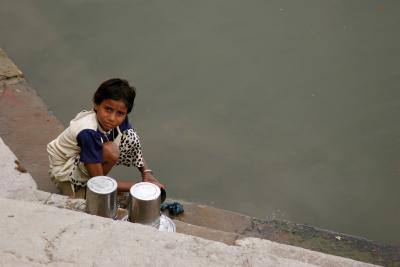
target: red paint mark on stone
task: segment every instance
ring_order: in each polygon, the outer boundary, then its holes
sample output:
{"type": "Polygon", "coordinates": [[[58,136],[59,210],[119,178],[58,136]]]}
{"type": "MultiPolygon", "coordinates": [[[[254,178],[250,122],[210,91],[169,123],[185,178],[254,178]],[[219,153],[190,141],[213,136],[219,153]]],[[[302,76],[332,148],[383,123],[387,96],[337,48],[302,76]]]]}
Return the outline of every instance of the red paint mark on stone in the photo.
{"type": "Polygon", "coordinates": [[[5,89],[2,94],[1,99],[2,101],[6,101],[6,103],[12,106],[19,106],[23,105],[23,102],[20,100],[18,98],[15,94],[15,90],[5,89]]]}

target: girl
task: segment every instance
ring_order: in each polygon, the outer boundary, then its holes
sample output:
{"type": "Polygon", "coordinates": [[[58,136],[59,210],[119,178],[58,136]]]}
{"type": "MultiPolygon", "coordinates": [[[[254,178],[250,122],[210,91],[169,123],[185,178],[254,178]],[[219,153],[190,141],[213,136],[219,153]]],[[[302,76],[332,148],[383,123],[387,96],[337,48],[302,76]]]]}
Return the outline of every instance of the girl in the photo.
{"type": "MultiPolygon", "coordinates": [[[[127,166],[136,166],[141,173],[143,181],[154,183],[163,189],[163,185],[156,179],[143,158],[139,138],[128,120],[128,115],[132,110],[136,93],[134,88],[126,80],[114,78],[103,82],[93,96],[94,110],[80,112],[70,123],[69,127],[62,132],[58,137],[47,145],[47,150],[49,154],[50,168],[49,173],[52,179],[63,194],[75,198],[85,198],[86,181],[95,176],[107,175],[114,166],[120,164],[127,166]]],[[[128,191],[134,182],[126,181],[118,181],[118,191],[128,191]]]]}

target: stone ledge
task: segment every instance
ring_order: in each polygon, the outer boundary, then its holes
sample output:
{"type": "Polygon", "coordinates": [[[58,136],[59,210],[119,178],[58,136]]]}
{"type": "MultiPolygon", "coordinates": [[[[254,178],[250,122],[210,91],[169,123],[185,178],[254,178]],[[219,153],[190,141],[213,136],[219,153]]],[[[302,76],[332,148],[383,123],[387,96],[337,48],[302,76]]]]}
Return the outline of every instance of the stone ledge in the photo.
{"type": "Polygon", "coordinates": [[[0,81],[0,136],[17,156],[19,161],[20,172],[27,172],[31,173],[39,189],[49,192],[56,193],[59,192],[48,177],[48,155],[46,149],[47,143],[64,129],[61,123],[53,116],[49,112],[43,102],[32,88],[26,83],[25,79],[10,79],[12,80],[0,81]]]}
{"type": "Polygon", "coordinates": [[[14,78],[21,78],[24,76],[23,74],[14,63],[10,60],[5,52],[0,48],[0,80],[4,80],[14,78]]]}

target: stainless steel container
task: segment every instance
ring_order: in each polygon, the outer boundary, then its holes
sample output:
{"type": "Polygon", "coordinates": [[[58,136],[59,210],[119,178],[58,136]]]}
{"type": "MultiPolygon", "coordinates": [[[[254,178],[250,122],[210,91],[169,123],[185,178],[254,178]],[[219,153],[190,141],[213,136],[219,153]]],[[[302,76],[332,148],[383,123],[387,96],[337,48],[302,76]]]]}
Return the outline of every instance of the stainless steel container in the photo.
{"type": "Polygon", "coordinates": [[[115,218],[117,213],[117,182],[113,178],[106,176],[95,176],[88,180],[87,184],[86,201],[86,212],[90,214],[111,218],[115,218]]]}
{"type": "Polygon", "coordinates": [[[136,184],[131,187],[130,192],[129,218],[130,222],[133,222],[151,225],[155,227],[158,227],[160,223],[160,212],[161,196],[161,192],[160,188],[156,185],[152,183],[146,182],[142,182],[136,184]]]}

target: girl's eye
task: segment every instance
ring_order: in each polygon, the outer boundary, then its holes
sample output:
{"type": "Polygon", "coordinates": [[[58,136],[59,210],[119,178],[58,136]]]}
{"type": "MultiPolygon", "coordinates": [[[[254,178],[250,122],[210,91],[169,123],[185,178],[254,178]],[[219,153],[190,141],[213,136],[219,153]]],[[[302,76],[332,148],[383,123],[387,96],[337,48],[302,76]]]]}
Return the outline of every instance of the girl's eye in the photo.
{"type": "Polygon", "coordinates": [[[106,107],[106,111],[112,111],[112,108],[108,107],[106,107]]]}
{"type": "Polygon", "coordinates": [[[125,114],[122,112],[118,112],[119,117],[120,116],[124,116],[125,114]]]}

